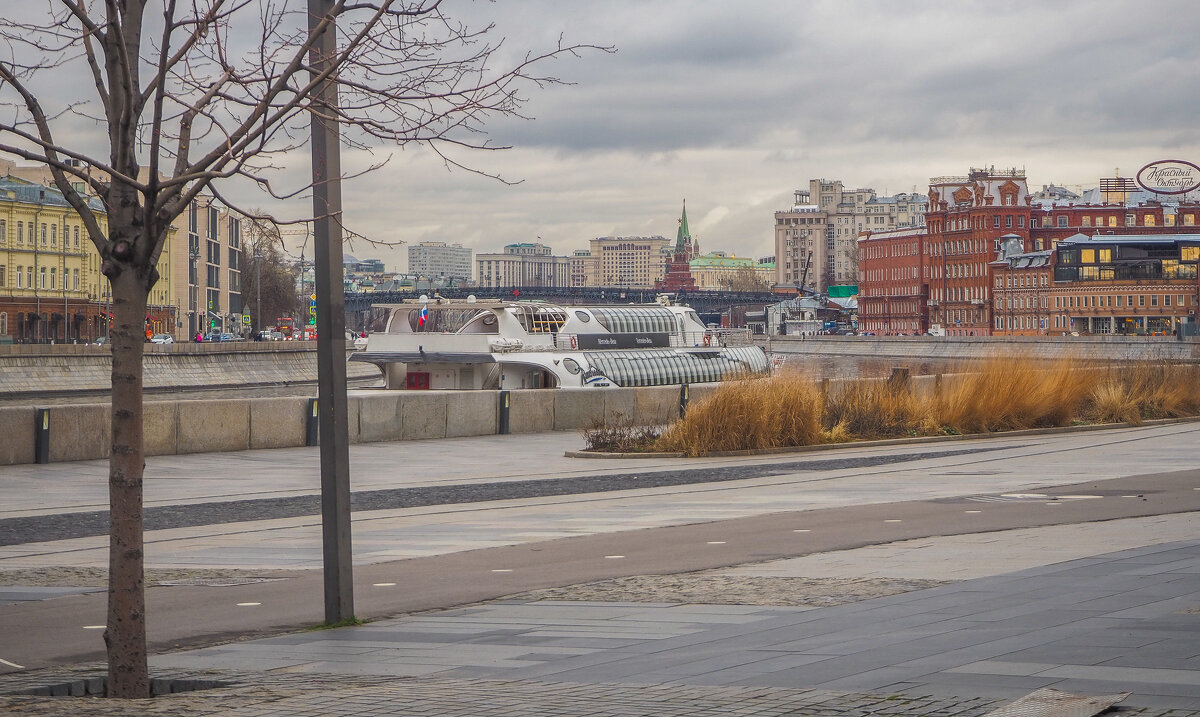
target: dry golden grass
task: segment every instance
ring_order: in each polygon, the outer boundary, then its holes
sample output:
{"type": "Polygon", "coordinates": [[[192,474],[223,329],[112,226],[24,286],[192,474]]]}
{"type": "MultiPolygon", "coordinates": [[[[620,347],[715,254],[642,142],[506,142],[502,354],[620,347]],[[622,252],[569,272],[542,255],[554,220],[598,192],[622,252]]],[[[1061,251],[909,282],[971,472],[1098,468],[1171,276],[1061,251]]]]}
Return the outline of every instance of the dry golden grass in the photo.
{"type": "Polygon", "coordinates": [[[861,439],[915,435],[924,422],[926,406],[903,385],[879,380],[859,380],[836,387],[827,394],[823,409],[823,425],[831,435],[851,436],[861,439]]]}
{"type": "Polygon", "coordinates": [[[822,434],[820,422],[821,395],[819,390],[810,380],[794,377],[779,377],[768,379],[749,379],[724,383],[709,397],[690,406],[685,416],[668,428],[656,443],[656,449],[664,451],[681,451],[689,455],[698,455],[702,453],[813,444],[820,441],[822,434]]]}
{"type": "Polygon", "coordinates": [[[1200,413],[1200,366],[1192,364],[1145,363],[1131,365],[1110,367],[1099,374],[1089,394],[1088,417],[1098,422],[1125,422],[1139,424],[1145,419],[1191,416],[1200,413]]]}
{"type": "Polygon", "coordinates": [[[796,446],[911,435],[965,434],[1069,425],[1079,422],[1120,422],[1140,424],[1144,419],[1200,415],[1200,366],[1144,362],[1101,368],[1085,368],[1073,361],[1038,362],[1023,356],[1000,356],[964,369],[961,374],[945,377],[939,390],[914,393],[907,385],[875,380],[848,381],[823,392],[820,385],[804,375],[787,374],[764,379],[732,381],[722,385],[708,399],[696,403],[655,442],[654,450],[700,455],[711,452],[796,446]]]}
{"type": "Polygon", "coordinates": [[[1021,356],[1004,356],[990,359],[967,373],[952,377],[928,403],[929,409],[926,427],[939,426],[944,432],[974,433],[1069,425],[1075,418],[1088,383],[1088,372],[1082,371],[1071,361],[1065,360],[1046,366],[1021,356]]]}

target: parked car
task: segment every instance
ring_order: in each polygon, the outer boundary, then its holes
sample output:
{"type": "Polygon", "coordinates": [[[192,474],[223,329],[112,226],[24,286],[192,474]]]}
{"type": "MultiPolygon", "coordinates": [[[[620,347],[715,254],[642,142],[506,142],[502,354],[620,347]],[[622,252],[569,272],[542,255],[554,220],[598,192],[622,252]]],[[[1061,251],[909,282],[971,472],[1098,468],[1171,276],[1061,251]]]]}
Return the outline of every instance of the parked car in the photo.
{"type": "Polygon", "coordinates": [[[170,334],[153,334],[151,337],[151,342],[157,344],[170,344],[174,343],[174,337],[170,334]]]}
{"type": "Polygon", "coordinates": [[[207,342],[218,342],[222,341],[223,333],[215,332],[210,334],[206,335],[204,340],[207,342]]]}

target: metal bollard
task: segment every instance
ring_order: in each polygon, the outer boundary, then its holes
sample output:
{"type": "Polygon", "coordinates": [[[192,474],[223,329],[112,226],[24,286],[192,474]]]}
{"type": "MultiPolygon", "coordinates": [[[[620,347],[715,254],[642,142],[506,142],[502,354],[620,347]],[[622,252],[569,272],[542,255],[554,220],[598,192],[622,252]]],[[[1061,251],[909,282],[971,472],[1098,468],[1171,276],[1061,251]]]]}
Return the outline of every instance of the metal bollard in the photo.
{"type": "Polygon", "coordinates": [[[680,419],[684,418],[690,399],[690,385],[685,383],[681,385],[680,393],[679,406],[680,419]]]}
{"type": "Polygon", "coordinates": [[[35,464],[48,464],[50,461],[50,438],[49,415],[50,412],[48,408],[36,408],[35,413],[35,464]]]}
{"type": "Polygon", "coordinates": [[[319,430],[317,398],[310,398],[308,405],[308,413],[306,419],[306,446],[315,446],[319,445],[319,430]]]}
{"type": "Polygon", "coordinates": [[[510,432],[510,400],[509,391],[505,390],[500,390],[499,396],[498,435],[508,435],[510,432]]]}

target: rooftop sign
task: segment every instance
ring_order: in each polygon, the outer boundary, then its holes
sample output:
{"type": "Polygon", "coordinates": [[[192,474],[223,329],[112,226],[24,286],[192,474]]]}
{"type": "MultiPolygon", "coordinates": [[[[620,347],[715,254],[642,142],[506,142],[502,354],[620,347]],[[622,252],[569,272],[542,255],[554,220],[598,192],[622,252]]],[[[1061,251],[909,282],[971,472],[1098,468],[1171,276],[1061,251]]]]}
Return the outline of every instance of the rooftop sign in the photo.
{"type": "Polygon", "coordinates": [[[1136,177],[1138,184],[1146,190],[1154,193],[1175,195],[1188,193],[1200,187],[1200,166],[1183,160],[1161,160],[1148,164],[1140,169],[1136,177]]]}

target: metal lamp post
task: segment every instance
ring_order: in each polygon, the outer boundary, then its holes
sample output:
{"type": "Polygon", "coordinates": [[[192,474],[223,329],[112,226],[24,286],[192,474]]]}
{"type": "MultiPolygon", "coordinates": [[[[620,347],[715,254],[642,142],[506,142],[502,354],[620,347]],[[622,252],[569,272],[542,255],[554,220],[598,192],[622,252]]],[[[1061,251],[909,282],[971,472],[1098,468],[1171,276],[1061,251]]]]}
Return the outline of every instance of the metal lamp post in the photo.
{"type": "Polygon", "coordinates": [[[262,320],[261,285],[261,263],[263,255],[261,251],[261,246],[256,244],[254,253],[256,273],[256,329],[261,331],[263,325],[262,320]]]}
{"type": "Polygon", "coordinates": [[[190,304],[189,311],[189,339],[193,339],[196,334],[201,333],[200,326],[200,318],[198,310],[198,287],[197,262],[200,256],[198,249],[189,249],[189,300],[190,304]]]}

